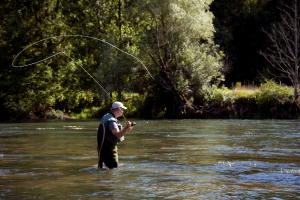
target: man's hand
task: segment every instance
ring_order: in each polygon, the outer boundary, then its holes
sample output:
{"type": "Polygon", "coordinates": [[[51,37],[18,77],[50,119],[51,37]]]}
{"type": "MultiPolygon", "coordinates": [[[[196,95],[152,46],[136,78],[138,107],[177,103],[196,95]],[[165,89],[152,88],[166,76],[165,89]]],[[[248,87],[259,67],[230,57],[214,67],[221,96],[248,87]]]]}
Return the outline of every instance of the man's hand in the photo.
{"type": "Polygon", "coordinates": [[[131,122],[129,121],[127,121],[126,124],[127,131],[130,131],[132,129],[131,122]]]}

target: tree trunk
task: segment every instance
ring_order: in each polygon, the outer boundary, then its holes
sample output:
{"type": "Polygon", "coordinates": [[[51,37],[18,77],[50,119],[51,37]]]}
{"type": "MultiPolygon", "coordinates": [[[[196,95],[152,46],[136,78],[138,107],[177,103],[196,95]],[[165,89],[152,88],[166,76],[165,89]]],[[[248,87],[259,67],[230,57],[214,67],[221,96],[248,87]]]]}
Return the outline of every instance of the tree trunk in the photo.
{"type": "Polygon", "coordinates": [[[294,62],[295,67],[294,80],[294,98],[295,102],[298,102],[299,95],[298,88],[299,88],[298,83],[299,82],[298,79],[299,75],[298,74],[298,55],[299,51],[298,46],[299,27],[298,28],[299,23],[298,8],[297,0],[295,0],[294,13],[294,31],[295,47],[295,53],[294,62]]]}
{"type": "Polygon", "coordinates": [[[121,44],[122,38],[122,0],[119,0],[119,41],[121,44]]]}
{"type": "Polygon", "coordinates": [[[173,81],[166,70],[164,70],[164,67],[158,64],[154,57],[153,57],[150,52],[149,54],[151,58],[158,67],[159,67],[161,75],[161,79],[163,79],[165,83],[163,84],[160,83],[161,86],[168,91],[170,91],[173,93],[177,100],[179,104],[178,111],[175,111],[176,115],[181,116],[183,115],[187,117],[191,117],[195,115],[195,109],[189,102],[186,98],[183,92],[177,89],[173,81]]]}

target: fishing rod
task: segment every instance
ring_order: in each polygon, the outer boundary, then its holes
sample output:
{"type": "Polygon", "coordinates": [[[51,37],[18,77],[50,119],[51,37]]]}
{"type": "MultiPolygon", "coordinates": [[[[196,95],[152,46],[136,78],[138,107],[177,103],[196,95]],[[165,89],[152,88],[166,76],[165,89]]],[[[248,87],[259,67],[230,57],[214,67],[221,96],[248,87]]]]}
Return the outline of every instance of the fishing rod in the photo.
{"type": "MultiPolygon", "coordinates": [[[[16,55],[12,62],[12,66],[20,68],[37,64],[45,61],[53,57],[63,54],[73,61],[91,77],[106,94],[114,103],[115,101],[107,92],[103,87],[87,70],[80,64],[76,61],[68,54],[63,50],[45,58],[38,61],[32,63],[19,66],[14,65],[14,63],[19,56],[26,50],[36,44],[46,40],[52,39],[56,39],[60,37],[81,37],[90,39],[94,39],[102,42],[107,44],[120,51],[130,56],[139,61],[153,80],[157,81],[152,75],[148,69],[142,62],[142,61],[135,56],[127,52],[126,52],[119,48],[113,45],[112,44],[98,38],[89,36],[81,35],[61,35],[57,36],[54,36],[39,40],[26,47],[16,55]]],[[[121,112],[125,122],[127,121],[125,116],[119,107],[120,112],[121,112]]],[[[136,122],[132,122],[132,126],[134,126],[136,122]]]]}

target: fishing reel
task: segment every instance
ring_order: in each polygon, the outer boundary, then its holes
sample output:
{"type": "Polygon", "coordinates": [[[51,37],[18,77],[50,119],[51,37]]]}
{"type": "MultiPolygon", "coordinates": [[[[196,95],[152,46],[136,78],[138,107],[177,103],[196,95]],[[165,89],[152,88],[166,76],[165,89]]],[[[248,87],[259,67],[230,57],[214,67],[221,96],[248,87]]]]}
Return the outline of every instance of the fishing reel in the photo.
{"type": "Polygon", "coordinates": [[[135,126],[136,124],[136,122],[131,122],[131,126],[135,126]]]}

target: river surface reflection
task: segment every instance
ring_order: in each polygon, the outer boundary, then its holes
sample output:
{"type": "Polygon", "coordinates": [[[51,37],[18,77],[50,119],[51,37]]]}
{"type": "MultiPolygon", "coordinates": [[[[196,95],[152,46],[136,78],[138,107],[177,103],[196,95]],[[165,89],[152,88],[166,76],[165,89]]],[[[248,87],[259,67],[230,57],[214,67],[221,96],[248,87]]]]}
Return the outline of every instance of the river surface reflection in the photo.
{"type": "Polygon", "coordinates": [[[132,131],[125,136],[125,140],[118,145],[119,151],[119,168],[112,170],[105,169],[97,170],[96,132],[99,122],[95,120],[49,120],[44,122],[0,123],[0,199],[116,199],[300,199],[300,121],[289,120],[136,120],[137,124],[132,131]]]}

